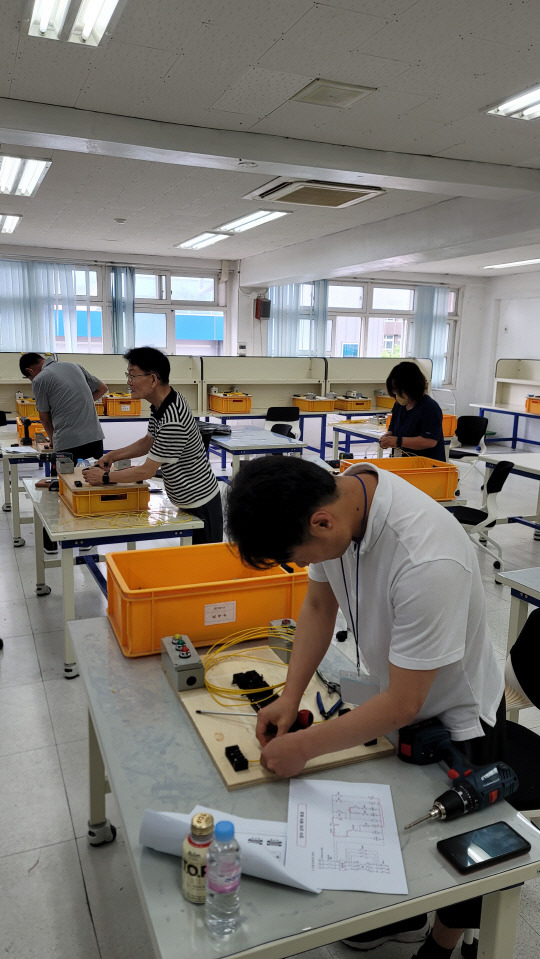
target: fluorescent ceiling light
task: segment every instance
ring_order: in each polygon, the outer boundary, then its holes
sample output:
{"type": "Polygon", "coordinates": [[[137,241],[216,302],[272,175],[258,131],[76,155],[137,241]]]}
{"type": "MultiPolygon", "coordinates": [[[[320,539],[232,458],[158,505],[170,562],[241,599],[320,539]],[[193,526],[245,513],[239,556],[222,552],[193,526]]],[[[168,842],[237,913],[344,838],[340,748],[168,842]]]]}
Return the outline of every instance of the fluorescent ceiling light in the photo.
{"type": "Polygon", "coordinates": [[[527,120],[531,120],[540,116],[540,85],[514,96],[502,102],[486,108],[485,112],[493,115],[510,117],[527,120]]]}
{"type": "Polygon", "coordinates": [[[29,23],[29,35],[56,40],[64,40],[89,46],[97,46],[103,37],[117,8],[122,8],[127,0],[35,0],[29,23]]]}
{"type": "Polygon", "coordinates": [[[0,193],[28,197],[35,195],[40,184],[51,164],[50,161],[4,156],[0,156],[0,193]]]}
{"type": "Polygon", "coordinates": [[[211,245],[219,241],[227,238],[227,234],[222,234],[210,232],[207,232],[181,243],[176,245],[177,248],[198,250],[211,245]]]}
{"type": "Polygon", "coordinates": [[[255,212],[221,226],[217,229],[224,231],[230,231],[234,233],[242,232],[283,216],[289,215],[289,211],[275,211],[273,212],[261,210],[255,212]]]}
{"type": "Polygon", "coordinates": [[[540,258],[534,259],[496,264],[482,267],[484,269],[504,269],[516,267],[532,265],[540,263],[540,258]]]}
{"type": "Polygon", "coordinates": [[[0,214],[0,233],[8,234],[9,233],[13,233],[22,218],[22,217],[18,215],[0,214]]]}

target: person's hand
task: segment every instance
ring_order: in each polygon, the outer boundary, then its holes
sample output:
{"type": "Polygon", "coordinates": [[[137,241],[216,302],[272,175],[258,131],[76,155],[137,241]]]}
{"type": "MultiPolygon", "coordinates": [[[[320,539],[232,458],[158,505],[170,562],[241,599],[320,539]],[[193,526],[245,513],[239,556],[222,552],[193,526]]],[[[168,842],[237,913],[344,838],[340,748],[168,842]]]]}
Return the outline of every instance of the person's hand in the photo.
{"type": "Polygon", "coordinates": [[[298,709],[297,705],[290,703],[281,695],[278,700],[270,704],[259,711],[257,718],[256,732],[256,737],[261,745],[263,746],[276,736],[280,736],[288,732],[289,728],[293,725],[298,713],[298,709]]]}
{"type": "Polygon", "coordinates": [[[110,460],[107,454],[103,454],[97,461],[95,465],[103,470],[106,470],[110,468],[112,464],[112,460],[110,460]]]}
{"type": "Polygon", "coordinates": [[[379,441],[379,445],[384,449],[389,448],[395,448],[397,443],[397,437],[389,433],[387,433],[380,437],[379,441]]]}
{"type": "Polygon", "coordinates": [[[86,482],[93,486],[102,485],[103,477],[104,470],[96,466],[84,469],[83,469],[83,477],[86,482]]]}
{"type": "Polygon", "coordinates": [[[303,747],[305,738],[303,730],[276,737],[270,741],[262,748],[260,762],[263,767],[281,777],[286,778],[294,776],[301,772],[309,758],[307,752],[303,747]]]}

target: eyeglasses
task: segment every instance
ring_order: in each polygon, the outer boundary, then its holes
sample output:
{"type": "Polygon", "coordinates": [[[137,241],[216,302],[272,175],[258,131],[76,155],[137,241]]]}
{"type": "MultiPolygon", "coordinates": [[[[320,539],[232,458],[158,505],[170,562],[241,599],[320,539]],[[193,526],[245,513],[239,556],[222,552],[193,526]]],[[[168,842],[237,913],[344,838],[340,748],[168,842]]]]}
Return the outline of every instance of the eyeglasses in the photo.
{"type": "Polygon", "coordinates": [[[133,380],[133,379],[150,375],[152,375],[151,373],[135,374],[131,374],[127,372],[126,371],[125,377],[128,382],[133,380]]]}

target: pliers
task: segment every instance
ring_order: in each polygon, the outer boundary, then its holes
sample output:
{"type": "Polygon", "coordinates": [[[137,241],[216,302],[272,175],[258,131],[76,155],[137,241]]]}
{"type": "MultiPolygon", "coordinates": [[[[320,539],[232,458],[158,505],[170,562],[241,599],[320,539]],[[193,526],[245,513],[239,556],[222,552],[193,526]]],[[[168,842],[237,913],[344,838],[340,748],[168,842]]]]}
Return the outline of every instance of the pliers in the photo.
{"type": "Polygon", "coordinates": [[[325,721],[330,718],[343,706],[343,701],[341,697],[327,710],[324,709],[322,698],[320,692],[317,692],[316,697],[317,706],[320,714],[325,721]]]}

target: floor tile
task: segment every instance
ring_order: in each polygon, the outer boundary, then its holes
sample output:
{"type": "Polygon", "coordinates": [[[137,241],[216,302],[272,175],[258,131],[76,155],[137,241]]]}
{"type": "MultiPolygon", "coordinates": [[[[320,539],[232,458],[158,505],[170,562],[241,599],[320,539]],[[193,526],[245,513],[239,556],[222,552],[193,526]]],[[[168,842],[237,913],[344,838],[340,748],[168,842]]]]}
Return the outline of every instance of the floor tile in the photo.
{"type": "Polygon", "coordinates": [[[32,631],[27,609],[24,598],[10,600],[0,602],[0,635],[4,639],[11,637],[29,635],[32,631]]]}
{"type": "MultiPolygon", "coordinates": [[[[68,802],[75,835],[78,838],[86,837],[88,829],[89,805],[88,745],[87,738],[83,740],[63,743],[57,747],[68,802]]],[[[121,823],[120,812],[114,794],[110,793],[106,798],[106,814],[110,821],[118,828],[121,823]]]]}
{"type": "Polygon", "coordinates": [[[0,857],[7,856],[74,838],[58,755],[55,746],[0,757],[0,779],[2,786],[0,793],[0,821],[5,825],[0,834],[0,857]]]}
{"type": "Polygon", "coordinates": [[[65,653],[65,645],[64,632],[63,628],[41,632],[34,628],[34,635],[35,645],[42,675],[44,681],[63,677],[65,653]]]}
{"type": "Polygon", "coordinates": [[[44,688],[41,682],[13,686],[9,685],[2,688],[0,699],[0,756],[14,755],[54,744],[54,735],[44,688]]]}
{"type": "Polygon", "coordinates": [[[67,680],[62,678],[60,679],[52,679],[44,683],[45,694],[47,699],[56,744],[87,739],[87,702],[84,688],[80,679],[67,680]]]}
{"type": "Polygon", "coordinates": [[[39,682],[42,678],[40,666],[33,637],[31,634],[26,636],[5,637],[3,649],[0,653],[0,687],[26,684],[39,682]]]}

